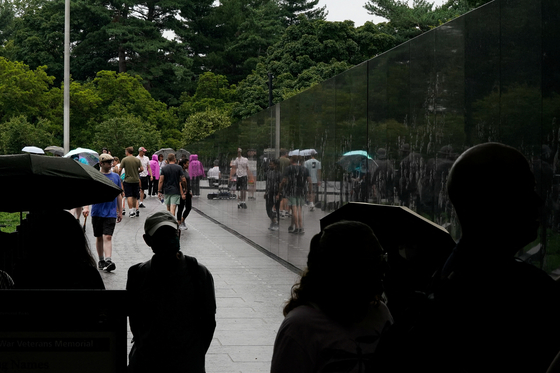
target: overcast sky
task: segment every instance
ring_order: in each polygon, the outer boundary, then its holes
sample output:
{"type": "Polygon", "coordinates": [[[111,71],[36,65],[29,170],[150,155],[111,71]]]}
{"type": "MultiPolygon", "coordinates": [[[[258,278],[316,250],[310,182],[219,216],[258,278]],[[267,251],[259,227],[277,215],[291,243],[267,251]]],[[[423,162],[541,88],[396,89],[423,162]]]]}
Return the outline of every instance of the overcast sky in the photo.
{"type": "MultiPolygon", "coordinates": [[[[371,21],[375,23],[384,22],[382,18],[369,15],[367,10],[363,7],[367,0],[320,0],[318,6],[327,6],[328,13],[327,18],[328,21],[339,21],[350,20],[354,21],[356,27],[363,25],[367,21],[371,21]]],[[[434,0],[435,5],[441,5],[444,0],[434,0]]],[[[408,2],[412,4],[411,0],[408,2]]]]}

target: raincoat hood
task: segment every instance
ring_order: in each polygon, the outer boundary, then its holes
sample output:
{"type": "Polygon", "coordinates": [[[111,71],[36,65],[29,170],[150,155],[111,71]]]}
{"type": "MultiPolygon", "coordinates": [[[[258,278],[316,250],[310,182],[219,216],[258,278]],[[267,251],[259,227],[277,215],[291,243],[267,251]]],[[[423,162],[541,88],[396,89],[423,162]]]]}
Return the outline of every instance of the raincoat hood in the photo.
{"type": "Polygon", "coordinates": [[[157,162],[158,160],[158,155],[157,154],[153,154],[152,156],[152,160],[157,162]]]}
{"type": "Polygon", "coordinates": [[[194,161],[197,161],[198,160],[198,156],[197,154],[193,154],[191,155],[190,156],[189,160],[190,162],[194,161]]]}

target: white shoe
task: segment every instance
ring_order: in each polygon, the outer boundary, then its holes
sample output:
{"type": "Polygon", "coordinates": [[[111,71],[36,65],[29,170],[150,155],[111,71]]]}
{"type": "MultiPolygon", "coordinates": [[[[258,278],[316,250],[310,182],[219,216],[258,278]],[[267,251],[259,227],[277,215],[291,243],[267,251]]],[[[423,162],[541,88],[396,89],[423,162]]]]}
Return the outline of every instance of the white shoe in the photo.
{"type": "Polygon", "coordinates": [[[189,228],[185,225],[187,224],[183,221],[179,226],[179,229],[182,230],[186,230],[189,228]]]}

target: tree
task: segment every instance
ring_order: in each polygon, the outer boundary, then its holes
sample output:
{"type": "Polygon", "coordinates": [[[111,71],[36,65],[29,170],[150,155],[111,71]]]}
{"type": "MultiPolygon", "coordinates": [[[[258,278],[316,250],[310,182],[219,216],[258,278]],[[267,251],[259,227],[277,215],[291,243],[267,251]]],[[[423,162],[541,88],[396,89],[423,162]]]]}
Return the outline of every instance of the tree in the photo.
{"type": "Polygon", "coordinates": [[[11,117],[7,122],[0,124],[0,152],[3,154],[17,154],[21,153],[21,149],[26,146],[36,146],[41,148],[62,143],[55,142],[54,136],[48,131],[50,124],[48,120],[40,120],[35,124],[29,123],[24,115],[11,117]]]}
{"type": "Polygon", "coordinates": [[[133,115],[127,115],[120,117],[115,117],[107,120],[97,125],[93,144],[94,148],[99,149],[106,147],[111,150],[112,154],[120,157],[124,157],[124,149],[129,146],[133,146],[136,149],[143,146],[151,150],[155,150],[159,149],[161,142],[161,135],[155,126],[133,115]]]}
{"type": "Polygon", "coordinates": [[[0,107],[0,122],[8,120],[12,117],[22,115],[35,124],[40,117],[49,117],[50,110],[47,104],[49,101],[49,90],[54,78],[47,75],[45,65],[32,70],[26,65],[20,62],[12,62],[0,56],[0,90],[1,94],[0,107]]]}
{"type": "Polygon", "coordinates": [[[352,21],[339,22],[311,21],[302,18],[300,23],[289,27],[281,40],[268,49],[267,55],[261,59],[255,70],[240,83],[237,90],[240,104],[234,108],[234,116],[243,118],[256,113],[268,106],[267,73],[272,73],[275,78],[273,84],[273,102],[277,103],[320,82],[330,78],[396,45],[396,39],[385,33],[381,29],[369,22],[365,25],[356,29],[352,21]]]}
{"type": "Polygon", "coordinates": [[[193,114],[186,120],[183,132],[183,143],[186,145],[199,141],[219,130],[229,127],[231,124],[231,117],[228,112],[217,109],[207,109],[206,111],[193,114]]]}
{"type": "Polygon", "coordinates": [[[314,9],[320,1],[318,0],[280,0],[280,6],[284,14],[286,26],[289,26],[298,23],[298,17],[303,14],[307,20],[325,20],[328,13],[325,6],[314,9]]]}
{"type": "Polygon", "coordinates": [[[432,29],[477,7],[492,0],[449,0],[443,5],[434,7],[434,4],[428,0],[413,0],[412,8],[408,5],[408,1],[404,0],[368,0],[364,7],[371,15],[382,17],[390,21],[386,26],[387,32],[396,37],[401,43],[432,29]]]}
{"type": "Polygon", "coordinates": [[[235,86],[230,86],[226,77],[222,75],[217,75],[210,72],[206,72],[199,76],[196,92],[192,97],[185,94],[181,97],[181,104],[177,109],[177,114],[180,121],[183,122],[190,116],[198,112],[202,112],[212,108],[222,109],[230,112],[236,101],[236,90],[235,86]]]}

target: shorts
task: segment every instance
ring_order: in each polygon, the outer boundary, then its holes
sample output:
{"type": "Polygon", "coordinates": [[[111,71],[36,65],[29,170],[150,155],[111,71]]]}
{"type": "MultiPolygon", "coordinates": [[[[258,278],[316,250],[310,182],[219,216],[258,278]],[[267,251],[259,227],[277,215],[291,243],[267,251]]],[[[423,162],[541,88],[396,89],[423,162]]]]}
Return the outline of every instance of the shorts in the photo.
{"type": "Polygon", "coordinates": [[[116,218],[100,217],[92,216],[92,222],[94,237],[101,237],[104,235],[108,235],[112,236],[116,225],[116,218]]]}
{"type": "Polygon", "coordinates": [[[236,189],[239,190],[247,190],[247,176],[242,176],[244,177],[239,177],[237,178],[237,182],[236,189]]]}
{"type": "Polygon", "coordinates": [[[137,183],[131,183],[123,182],[123,186],[125,195],[126,198],[131,197],[139,199],[140,196],[139,191],[139,184],[137,183]]]}
{"type": "Polygon", "coordinates": [[[143,190],[147,190],[149,185],[149,177],[147,176],[143,177],[140,177],[140,184],[139,184],[141,189],[143,190]]]}
{"type": "Polygon", "coordinates": [[[305,197],[301,196],[297,197],[289,196],[291,197],[287,197],[289,206],[303,206],[305,203],[305,197]]]}
{"type": "Polygon", "coordinates": [[[164,194],[164,203],[166,206],[173,205],[179,205],[180,203],[180,195],[174,194],[164,194]]]}

